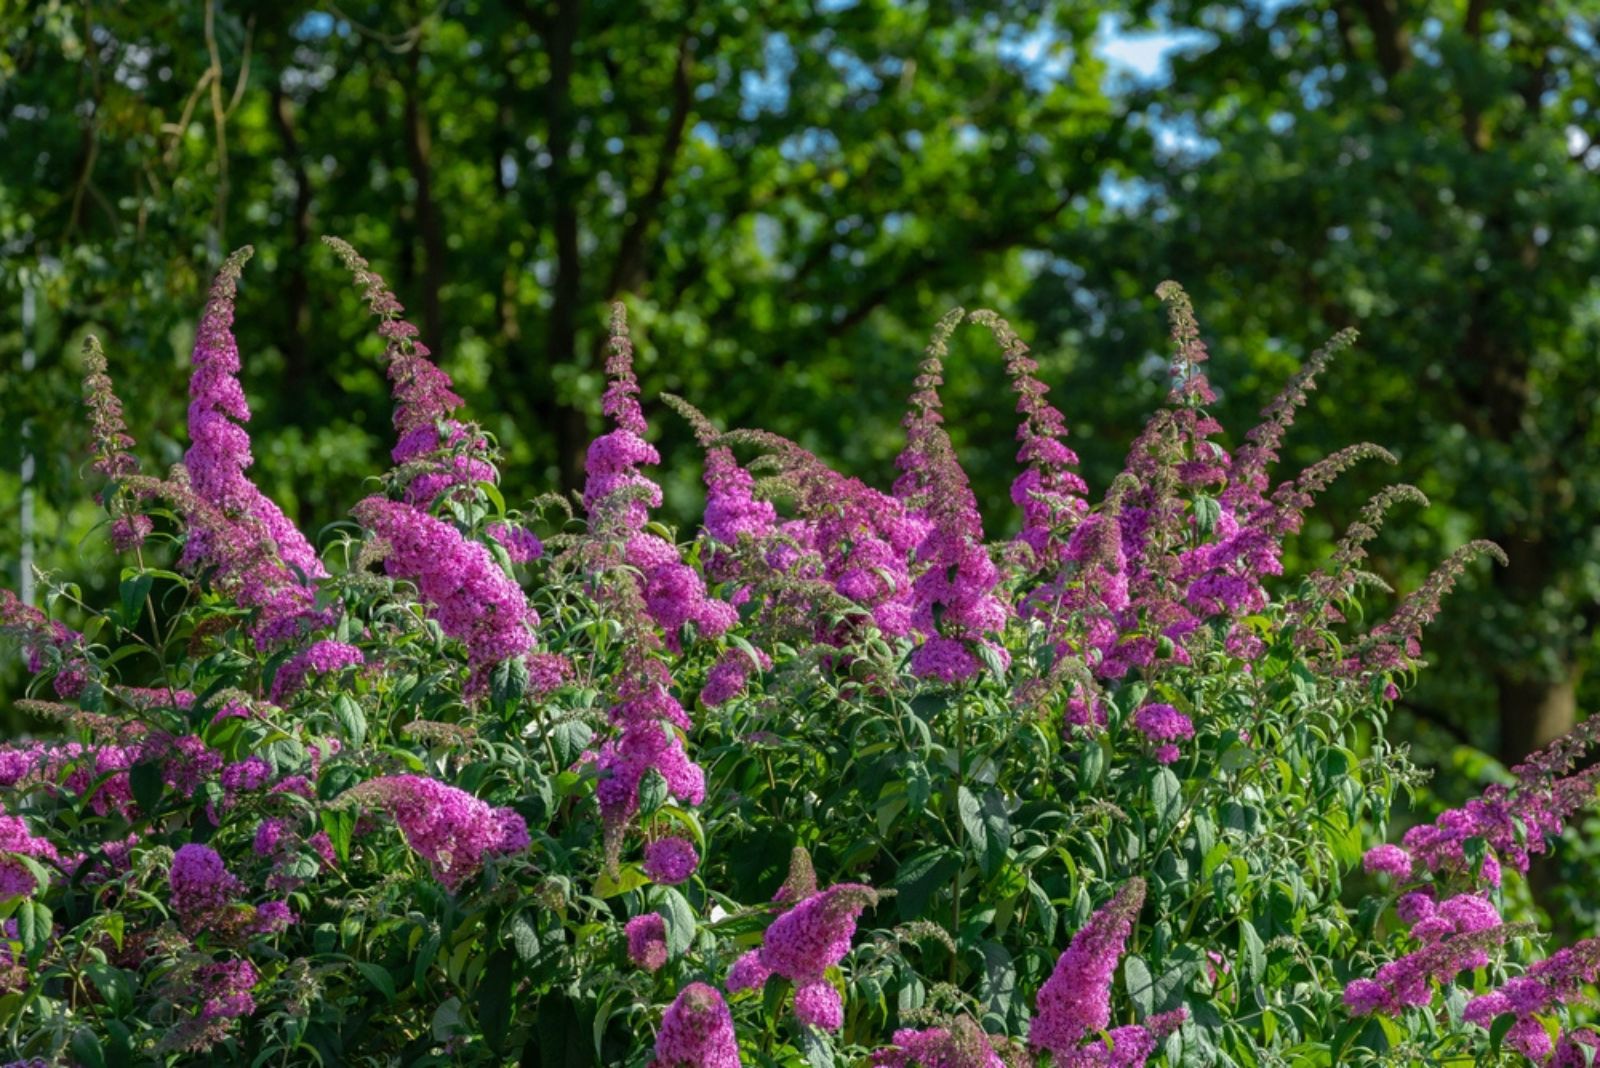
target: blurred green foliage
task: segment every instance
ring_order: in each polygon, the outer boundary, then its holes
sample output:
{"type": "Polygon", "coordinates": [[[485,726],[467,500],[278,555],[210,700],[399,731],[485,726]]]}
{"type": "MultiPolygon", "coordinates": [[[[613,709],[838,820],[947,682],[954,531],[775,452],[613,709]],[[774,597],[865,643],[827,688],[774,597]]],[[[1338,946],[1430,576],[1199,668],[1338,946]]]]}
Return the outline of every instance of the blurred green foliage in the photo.
{"type": "MultiPolygon", "coordinates": [[[[478,417],[505,445],[511,496],[574,485],[596,413],[605,304],[623,297],[633,310],[645,389],[686,395],[724,425],[768,426],[883,484],[925,328],[949,305],[995,306],[1033,341],[1095,485],[1103,486],[1160,389],[1155,284],[1171,275],[1191,289],[1213,349],[1224,424],[1240,428],[1320,334],[1359,324],[1364,342],[1336,365],[1291,438],[1290,467],[1359,437],[1389,445],[1436,506],[1395,520],[1372,566],[1402,589],[1468,536],[1501,540],[1514,562],[1447,612],[1434,638],[1432,679],[1409,705],[1419,743],[1442,753],[1463,740],[1514,757],[1585,705],[1600,590],[1600,470],[1595,413],[1600,382],[1600,153],[1592,104],[1600,59],[1589,0],[1514,7],[1477,0],[1048,3],[704,2],[173,3],[0,2],[0,511],[0,566],[16,573],[21,459],[36,456],[39,563],[114,577],[82,485],[76,349],[87,330],[103,336],[146,461],[166,465],[181,456],[186,356],[207,275],[230,245],[255,244],[237,323],[253,407],[258,481],[310,530],[338,519],[382,461],[388,409],[372,335],[319,233],[348,237],[392,279],[478,417]],[[1106,44],[1172,53],[1165,69],[1141,75],[1106,59],[1106,44]]],[[[976,337],[959,340],[946,395],[957,445],[992,516],[1011,478],[1011,416],[994,355],[976,337]]],[[[698,459],[687,428],[662,414],[669,514],[689,522],[698,502],[698,459]]],[[[1336,490],[1300,545],[1314,559],[1389,471],[1359,471],[1336,490]]]]}

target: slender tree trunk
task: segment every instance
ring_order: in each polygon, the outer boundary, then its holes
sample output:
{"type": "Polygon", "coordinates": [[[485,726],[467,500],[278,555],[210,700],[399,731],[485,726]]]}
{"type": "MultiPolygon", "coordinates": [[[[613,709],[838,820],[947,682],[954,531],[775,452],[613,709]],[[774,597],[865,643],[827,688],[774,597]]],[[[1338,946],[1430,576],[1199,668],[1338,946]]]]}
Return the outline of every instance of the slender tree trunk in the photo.
{"type": "Polygon", "coordinates": [[[287,260],[287,272],[281,288],[288,328],[280,343],[285,359],[285,368],[287,379],[298,387],[311,386],[312,367],[309,354],[309,285],[307,273],[307,260],[310,242],[312,191],[294,126],[294,105],[279,85],[273,87],[271,112],[283,147],[283,156],[290,166],[294,192],[294,204],[290,216],[291,240],[287,260]]]}
{"type": "MultiPolygon", "coordinates": [[[[558,0],[545,40],[550,66],[546,108],[551,220],[557,260],[546,337],[546,359],[551,367],[577,362],[579,325],[582,306],[582,267],[579,243],[580,180],[572,168],[572,102],[570,93],[574,62],[574,52],[581,16],[581,0],[558,0]]],[[[559,475],[563,489],[577,488],[583,481],[583,450],[588,428],[583,414],[567,405],[552,405],[552,431],[556,444],[559,475]]]]}
{"type": "Polygon", "coordinates": [[[1500,720],[1500,756],[1505,763],[1513,765],[1572,729],[1576,725],[1578,711],[1577,690],[1579,678],[1571,664],[1563,664],[1564,675],[1554,678],[1519,678],[1506,673],[1497,676],[1497,692],[1500,720]]]}
{"type": "Polygon", "coordinates": [[[407,158],[415,185],[414,213],[421,243],[422,262],[420,274],[424,341],[432,346],[443,346],[444,338],[441,294],[446,274],[446,251],[441,222],[431,186],[431,133],[426,110],[421,98],[420,75],[420,46],[410,52],[410,75],[404,84],[407,158]]]}

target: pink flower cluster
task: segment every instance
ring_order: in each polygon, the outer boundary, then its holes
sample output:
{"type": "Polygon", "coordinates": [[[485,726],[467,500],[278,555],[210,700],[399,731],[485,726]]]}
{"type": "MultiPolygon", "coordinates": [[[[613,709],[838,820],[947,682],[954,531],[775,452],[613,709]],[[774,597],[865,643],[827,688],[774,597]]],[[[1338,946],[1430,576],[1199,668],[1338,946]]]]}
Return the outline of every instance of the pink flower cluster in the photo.
{"type": "Polygon", "coordinates": [[[365,661],[360,649],[348,643],[332,640],[318,640],[295,655],[278,670],[271,687],[271,701],[281,704],[303,688],[308,674],[324,675],[349,667],[358,666],[365,661]]]}
{"type": "Polygon", "coordinates": [[[1489,1029],[1497,1017],[1512,1013],[1517,1017],[1505,1037],[1505,1043],[1537,1064],[1584,1066],[1589,1063],[1582,1049],[1600,1050],[1600,1035],[1585,1027],[1564,1033],[1554,1045],[1540,1017],[1565,1004],[1587,1002],[1586,990],[1600,979],[1600,939],[1588,939],[1563,948],[1529,967],[1525,974],[1508,980],[1495,991],[1471,999],[1463,1011],[1464,1019],[1489,1029]]]}
{"type": "Polygon", "coordinates": [[[713,987],[697,982],[684,987],[666,1011],[656,1038],[654,1059],[650,1063],[650,1068],[738,1068],[742,1064],[730,1012],[721,995],[713,987]]]}
{"type": "Polygon", "coordinates": [[[1481,967],[1488,963],[1488,948],[1503,941],[1506,936],[1498,910],[1485,898],[1465,893],[1436,904],[1428,894],[1416,892],[1402,898],[1403,917],[1412,923],[1410,935],[1421,943],[1420,948],[1380,967],[1372,979],[1355,979],[1346,986],[1343,999],[1352,1015],[1397,1015],[1408,1008],[1426,1007],[1433,999],[1433,984],[1451,982],[1460,971],[1481,967]]]}
{"type": "Polygon", "coordinates": [[[1180,751],[1174,742],[1194,738],[1194,726],[1189,717],[1170,705],[1161,703],[1150,703],[1139,708],[1134,717],[1134,725],[1150,742],[1155,744],[1154,754],[1159,763],[1170,764],[1179,759],[1180,751]]]}
{"type": "Polygon", "coordinates": [[[964,1016],[949,1028],[938,1027],[921,1030],[903,1029],[894,1032],[890,1048],[873,1052],[869,1063],[872,1068],[1005,1068],[1004,1062],[995,1050],[990,1039],[977,1024],[964,1016]]]}
{"type": "Polygon", "coordinates": [[[1433,823],[1413,826],[1402,837],[1403,846],[1383,845],[1370,850],[1363,862],[1369,872],[1385,871],[1402,880],[1418,867],[1427,871],[1464,873],[1498,887],[1503,862],[1526,874],[1533,855],[1545,852],[1549,841],[1559,836],[1571,814],[1592,802],[1600,767],[1565,775],[1575,757],[1564,752],[1572,743],[1559,741],[1530,758],[1514,786],[1492,785],[1464,806],[1444,812],[1433,823]],[[1481,840],[1487,849],[1478,870],[1470,872],[1466,849],[1469,840],[1481,840]]]}
{"type": "Polygon", "coordinates": [[[585,546],[597,571],[608,574],[600,592],[626,627],[625,646],[609,720],[620,731],[587,757],[604,777],[596,790],[605,826],[609,859],[616,860],[624,826],[638,810],[640,785],[648,774],[660,774],[669,794],[685,804],[698,805],[705,799],[705,773],[686,753],[682,736],[693,727],[687,713],[671,691],[672,679],[667,666],[655,655],[663,644],[677,652],[680,648],[680,628],[691,622],[702,636],[714,636],[728,629],[738,618],[732,606],[708,596],[700,574],[682,562],[675,545],[642,531],[652,507],[660,503],[660,488],[636,470],[638,464],[659,462],[659,455],[642,439],[647,427],[636,397],[638,391],[624,311],[620,304],[613,308],[611,351],[606,366],[609,382],[601,407],[617,426],[590,445],[584,501],[590,520],[591,539],[585,546]]]}
{"type": "Polygon", "coordinates": [[[1022,418],[1015,435],[1020,444],[1016,458],[1023,468],[1011,485],[1011,498],[1022,512],[1023,522],[1016,540],[1028,546],[1033,555],[1032,568],[1037,572],[1056,564],[1064,547],[1062,538],[1087,514],[1087,485],[1075,470],[1080,459],[1063,441],[1069,434],[1062,413],[1045,399],[1050,388],[1038,378],[1038,365],[1026,345],[1007,322],[990,312],[976,311],[967,318],[988,327],[1003,350],[1007,372],[1017,397],[1016,411],[1022,418]]]}
{"type": "Polygon", "coordinates": [[[700,858],[693,843],[686,838],[678,836],[670,836],[652,840],[645,847],[643,870],[653,881],[665,885],[677,885],[687,880],[698,867],[700,858]]]}
{"type": "Polygon", "coordinates": [[[1184,1008],[1152,1016],[1143,1022],[1110,1029],[1110,993],[1117,966],[1144,900],[1145,883],[1136,878],[1124,884],[1108,902],[1075,935],[1037,995],[1035,1014],[1030,1024],[1028,1042],[1034,1049],[1050,1051],[1054,1064],[1070,1068],[1142,1068],[1161,1040],[1180,1026],[1187,1017],[1184,1008]],[[1103,1031],[1108,1042],[1099,1039],[1103,1031]]]}
{"type": "Polygon", "coordinates": [[[233,960],[201,966],[196,976],[198,990],[201,1000],[201,1018],[207,1020],[221,1018],[238,1018],[248,1016],[256,1010],[251,990],[259,980],[259,974],[248,960],[233,960]]]}
{"type": "Polygon", "coordinates": [[[390,454],[396,466],[417,465],[405,487],[405,501],[424,508],[450,488],[497,480],[497,472],[488,458],[490,444],[474,430],[449,417],[465,403],[454,391],[450,376],[432,362],[430,349],[419,339],[419,328],[403,318],[404,308],[385,282],[349,244],[333,236],[323,239],[352,273],[371,312],[379,319],[378,334],[387,342],[384,356],[394,404],[393,423],[398,439],[390,454]]]}
{"type": "Polygon", "coordinates": [[[359,521],[390,547],[384,563],[388,574],[413,581],[430,614],[447,634],[466,644],[476,684],[486,683],[486,670],[499,662],[528,654],[534,643],[530,628],[538,624],[538,614],[529,606],[522,590],[495,562],[484,545],[465,539],[456,528],[406,503],[375,496],[360,502],[353,511],[359,521]]]}
{"type": "Polygon", "coordinates": [[[753,662],[750,656],[743,649],[735,648],[727,651],[720,657],[707,674],[706,682],[699,695],[702,703],[708,707],[716,707],[745,691],[752,673],[771,669],[772,662],[767,654],[759,650],[755,650],[757,660],[753,662]]]}
{"type": "MultiPolygon", "coordinates": [[[[46,839],[34,836],[20,817],[0,813],[0,854],[13,854],[35,858],[60,867],[62,862],[54,845],[46,839]]],[[[0,902],[14,897],[32,895],[38,886],[35,876],[19,861],[7,857],[0,860],[0,902]]]]}
{"type": "Polygon", "coordinates": [[[1413,862],[1411,857],[1403,848],[1390,844],[1382,844],[1371,849],[1363,856],[1363,868],[1369,874],[1385,874],[1398,881],[1409,879],[1413,870],[1413,862]]]}
{"type": "Polygon", "coordinates": [[[169,872],[170,899],[173,909],[187,921],[192,921],[226,906],[243,887],[241,883],[228,871],[221,856],[211,847],[196,843],[189,843],[179,848],[174,855],[169,872]]]}
{"type": "Polygon", "coordinates": [[[0,633],[18,642],[24,654],[28,671],[35,676],[50,668],[56,671],[53,685],[57,695],[66,700],[76,700],[91,677],[92,667],[85,658],[81,647],[82,636],[59,622],[48,619],[43,612],[23,602],[9,589],[0,588],[0,633]]]}
{"type": "Polygon", "coordinates": [[[543,544],[533,532],[522,526],[501,522],[495,522],[488,525],[486,529],[489,536],[506,551],[508,558],[515,564],[523,564],[539,559],[543,554],[543,544]]]}
{"type": "Polygon", "coordinates": [[[755,498],[755,480],[737,461],[731,449],[723,445],[708,450],[704,476],[707,493],[703,522],[710,537],[728,546],[737,547],[742,537],[748,537],[759,541],[771,536],[777,525],[776,510],[771,502],[755,498]]]}
{"type": "Polygon", "coordinates": [[[943,320],[927,350],[906,420],[906,445],[896,463],[902,472],[894,487],[895,497],[927,518],[927,529],[914,557],[921,570],[914,580],[910,623],[925,639],[911,655],[912,674],[949,683],[960,683],[977,674],[981,665],[972,648],[980,642],[1005,659],[1005,649],[985,637],[1003,627],[1010,613],[1007,604],[994,593],[1001,577],[984,544],[982,521],[974,495],[944,427],[939,394],[947,338],[960,318],[959,311],[943,320]]]}
{"type": "Polygon", "coordinates": [[[1076,933],[1037,996],[1036,1013],[1031,1022],[1027,1041],[1036,1049],[1049,1050],[1059,1061],[1073,1056],[1086,1038],[1107,1028],[1110,1022],[1110,997],[1113,978],[1128,937],[1144,901],[1145,883],[1137,879],[1125,883],[1107,904],[1094,913],[1086,925],[1076,933]]]}
{"type": "Polygon", "coordinates": [[[705,772],[687,755],[679,731],[689,731],[691,724],[686,712],[669,691],[666,669],[660,662],[640,655],[621,680],[617,702],[611,707],[610,718],[621,734],[605,741],[591,759],[604,778],[595,789],[609,836],[615,836],[638,809],[640,783],[651,772],[661,775],[669,794],[685,804],[698,805],[705,799],[705,772]]]}
{"type": "MultiPolygon", "coordinates": [[[[115,392],[104,354],[97,338],[90,334],[84,345],[84,383],[85,403],[89,410],[95,470],[114,484],[139,470],[138,459],[130,452],[136,442],[127,431],[121,402],[115,392]]],[[[129,511],[129,501],[120,493],[110,502],[105,501],[104,492],[96,493],[96,500],[107,506],[113,517],[110,540],[118,551],[128,551],[140,547],[154,527],[149,516],[129,511]]]]}
{"type": "Polygon", "coordinates": [[[701,637],[721,636],[738,620],[734,607],[708,595],[702,574],[683,562],[676,546],[643,530],[651,509],[661,503],[660,487],[636,469],[642,465],[660,463],[659,453],[643,439],[648,427],[636,398],[638,388],[632,365],[632,350],[620,304],[613,319],[612,351],[605,366],[610,380],[601,406],[617,427],[592,441],[587,455],[584,503],[594,532],[622,541],[624,562],[639,573],[640,592],[648,614],[662,630],[666,645],[679,652],[680,630],[691,622],[701,637]]]}
{"type": "Polygon", "coordinates": [[[344,796],[355,802],[375,802],[382,805],[397,823],[411,849],[428,861],[434,877],[451,892],[459,889],[481,869],[486,857],[520,852],[529,846],[530,840],[525,820],[511,808],[495,808],[464,791],[418,774],[375,778],[350,789],[344,796]]]}
{"type": "Polygon", "coordinates": [[[215,564],[237,585],[240,600],[263,611],[256,627],[257,639],[266,644],[284,639],[303,625],[315,625],[311,591],[304,580],[326,576],[316,551],[280,508],[251,482],[244,472],[251,465],[250,438],[243,425],[252,414],[237,377],[241,364],[232,329],[237,280],[252,251],[247,245],[230,256],[218,273],[196,335],[190,384],[189,429],[191,443],[183,462],[195,497],[217,511],[220,518],[206,529],[191,529],[182,560],[186,565],[215,564]],[[263,537],[275,553],[263,559],[253,550],[263,537]]]}
{"type": "Polygon", "coordinates": [[[659,913],[645,913],[630,919],[624,926],[628,957],[636,965],[652,973],[664,966],[668,958],[665,921],[659,913]]]}
{"type": "Polygon", "coordinates": [[[821,891],[802,887],[792,906],[768,927],[761,946],[742,955],[730,971],[726,984],[731,993],[759,987],[774,973],[794,983],[796,1017],[802,1022],[828,1030],[837,1030],[843,1023],[843,1005],[837,989],[825,977],[826,970],[840,962],[850,949],[859,915],[879,900],[873,888],[859,884],[838,884],[821,891]]]}

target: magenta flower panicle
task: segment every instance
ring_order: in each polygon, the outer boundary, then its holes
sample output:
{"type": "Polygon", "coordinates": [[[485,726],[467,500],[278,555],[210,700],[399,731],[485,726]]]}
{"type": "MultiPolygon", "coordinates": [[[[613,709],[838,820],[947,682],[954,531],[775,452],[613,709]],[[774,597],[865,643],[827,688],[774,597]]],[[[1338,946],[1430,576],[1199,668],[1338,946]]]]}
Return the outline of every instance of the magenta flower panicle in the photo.
{"type": "Polygon", "coordinates": [[[452,417],[465,403],[454,391],[450,376],[432,362],[430,349],[419,339],[420,330],[404,318],[404,308],[382,278],[352,246],[338,237],[324,236],[324,241],[353,275],[372,314],[379,319],[378,333],[386,343],[384,358],[394,403],[393,422],[397,439],[390,459],[407,474],[404,499],[423,508],[452,487],[497,481],[498,474],[491,460],[489,442],[474,429],[452,417]]]}
{"type": "Polygon", "coordinates": [[[970,313],[969,321],[988,327],[1001,347],[1017,401],[1016,410],[1021,419],[1015,436],[1020,443],[1016,459],[1024,468],[1011,485],[1011,499],[1022,511],[1024,521],[1016,539],[1030,548],[1032,569],[1037,573],[1058,564],[1066,536],[1087,513],[1087,485],[1077,473],[1078,455],[1064,443],[1068,433],[1064,417],[1046,398],[1050,388],[1038,378],[1038,364],[1029,354],[1029,348],[1008,322],[991,311],[981,310],[970,313]]]}
{"type": "Polygon", "coordinates": [[[169,874],[170,899],[174,910],[187,920],[196,920],[228,905],[243,885],[228,871],[220,855],[212,847],[190,842],[175,852],[169,874]]]}
{"type": "Polygon", "coordinates": [[[637,966],[652,973],[664,966],[668,959],[665,921],[659,913],[646,913],[630,919],[625,925],[624,931],[626,936],[628,957],[637,966]]]}
{"type": "Polygon", "coordinates": [[[797,847],[789,878],[777,899],[795,902],[767,930],[761,948],[749,952],[735,962],[726,982],[731,992],[759,987],[773,974],[781,975],[795,986],[795,1015],[805,1024],[836,1031],[843,1023],[843,1005],[836,988],[826,980],[826,970],[838,964],[850,950],[859,915],[878,901],[877,891],[862,884],[840,884],[815,892],[813,875],[809,891],[797,898],[787,896],[786,891],[806,891],[810,869],[809,856],[797,847]]]}
{"type": "Polygon", "coordinates": [[[696,981],[684,987],[666,1011],[656,1038],[654,1059],[650,1063],[650,1068],[738,1068],[741,1064],[737,1039],[729,1010],[721,995],[714,988],[696,981]]]}
{"type": "Polygon", "coordinates": [[[531,629],[539,620],[519,585],[496,564],[484,544],[466,539],[455,527],[407,503],[373,495],[352,509],[357,519],[390,548],[383,561],[388,574],[414,582],[420,596],[443,631],[466,645],[473,676],[468,688],[482,687],[493,665],[528,654],[535,646],[531,629]]]}
{"type": "MultiPolygon", "coordinates": [[[[282,561],[309,578],[323,577],[326,573],[313,547],[276,504],[266,497],[244,474],[253,463],[249,436],[243,426],[252,415],[237,377],[241,364],[232,326],[238,278],[254,250],[247,245],[230,255],[217,274],[196,335],[190,384],[189,427],[191,443],[183,461],[195,494],[231,518],[252,520],[263,527],[282,561]]],[[[209,556],[220,548],[201,543],[186,548],[186,557],[209,556]]]]}
{"type": "MultiPolygon", "coordinates": [[[[110,481],[114,487],[128,476],[139,473],[139,463],[131,451],[136,442],[126,429],[122,401],[117,396],[99,340],[93,334],[85,338],[83,352],[85,405],[89,410],[94,470],[110,481]]],[[[153,529],[153,521],[147,516],[139,513],[133,505],[136,495],[122,493],[119,488],[110,501],[106,501],[104,489],[95,493],[95,500],[105,506],[112,518],[111,539],[117,551],[131,551],[141,546],[153,529]]]]}
{"type": "Polygon", "coordinates": [[[1111,987],[1120,958],[1144,900],[1145,883],[1136,878],[1125,883],[1105,906],[1098,910],[1075,935],[1037,996],[1036,1012],[1030,1024],[1028,1040],[1033,1048],[1050,1051],[1057,1059],[1069,1063],[1084,1040],[1109,1027],[1111,987]]]}
{"type": "Polygon", "coordinates": [[[655,882],[665,885],[676,885],[685,882],[699,866],[700,858],[692,842],[682,836],[670,836],[652,840],[646,845],[643,868],[646,874],[655,882]]]}
{"type": "Polygon", "coordinates": [[[910,669],[917,676],[954,684],[972,678],[982,666],[973,650],[981,642],[1003,655],[1005,650],[987,639],[1003,627],[1010,613],[1007,603],[994,593],[1001,577],[984,544],[982,521],[973,492],[944,426],[938,389],[950,335],[965,313],[958,308],[940,321],[927,347],[905,422],[906,445],[896,462],[901,474],[894,487],[895,498],[927,518],[928,528],[914,556],[922,571],[912,582],[911,625],[924,637],[924,644],[913,656],[910,669]]]}
{"type": "Polygon", "coordinates": [[[400,828],[409,847],[427,861],[434,877],[451,892],[457,891],[481,869],[486,858],[520,852],[531,844],[525,821],[513,809],[493,807],[460,789],[416,774],[375,778],[350,789],[339,799],[344,803],[375,803],[388,812],[400,828]]]}
{"type": "Polygon", "coordinates": [[[974,1020],[963,1015],[946,1027],[935,1027],[922,1030],[902,1029],[893,1033],[892,1047],[876,1051],[870,1058],[870,1068],[1005,1068],[1005,1063],[995,1049],[993,1041],[974,1020]]]}

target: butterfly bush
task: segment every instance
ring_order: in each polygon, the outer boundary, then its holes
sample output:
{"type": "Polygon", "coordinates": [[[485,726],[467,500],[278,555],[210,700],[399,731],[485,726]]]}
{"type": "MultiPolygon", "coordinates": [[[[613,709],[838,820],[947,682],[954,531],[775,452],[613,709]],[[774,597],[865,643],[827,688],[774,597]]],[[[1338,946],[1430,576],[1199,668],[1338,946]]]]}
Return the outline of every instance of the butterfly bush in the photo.
{"type": "Polygon", "coordinates": [[[1165,402],[1138,428],[1119,476],[1094,492],[1082,476],[1045,369],[1016,330],[991,311],[941,318],[910,385],[903,446],[891,472],[846,474],[797,443],[754,427],[720,427],[683,398],[642,395],[625,308],[612,311],[600,408],[579,494],[516,493],[501,484],[497,452],[379,273],[346,242],[329,239],[375,322],[393,405],[392,467],[312,536],[256,487],[234,307],[249,249],[228,257],[198,314],[184,461],[161,473],[141,464],[100,342],[83,350],[87,471],[123,567],[115,605],[95,606],[67,579],[43,575],[44,607],[0,589],[0,630],[30,677],[16,708],[29,732],[0,746],[0,1060],[16,1065],[359,1063],[934,1068],[1593,1063],[1600,939],[1547,933],[1526,903],[1532,865],[1569,835],[1597,794],[1588,723],[1454,808],[1433,805],[1421,771],[1384,735],[1390,709],[1421,666],[1423,631],[1489,544],[1464,544],[1386,618],[1363,614],[1364,555],[1394,505],[1426,502],[1414,487],[1386,488],[1355,516],[1331,553],[1293,573],[1290,541],[1342,471],[1389,454],[1357,443],[1295,473],[1277,470],[1294,417],[1353,331],[1318,349],[1238,440],[1217,422],[1208,347],[1182,289],[1161,286],[1174,331],[1165,402]],[[942,377],[952,361],[990,361],[1016,400],[1011,509],[983,515],[951,434],[942,377]],[[663,525],[662,468],[699,464],[705,512],[691,529],[663,525]],[[699,449],[664,458],[651,424],[683,418],[699,449]]]}

